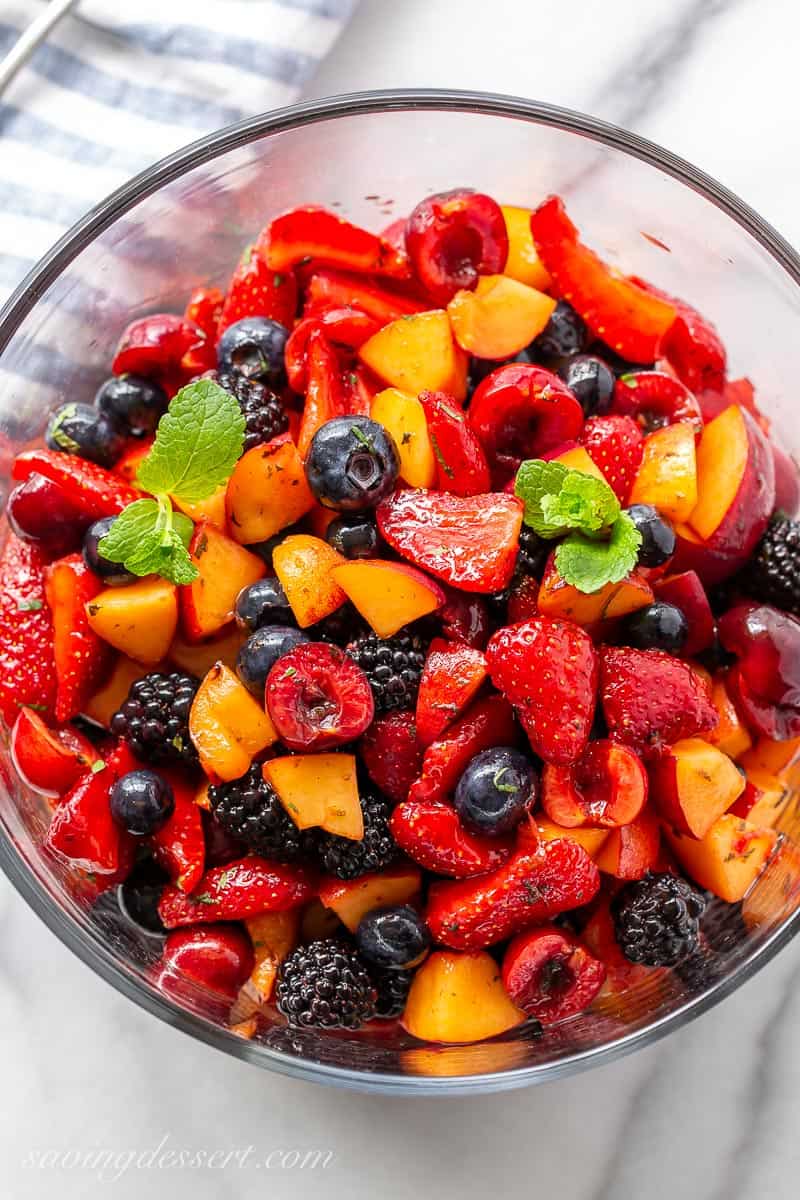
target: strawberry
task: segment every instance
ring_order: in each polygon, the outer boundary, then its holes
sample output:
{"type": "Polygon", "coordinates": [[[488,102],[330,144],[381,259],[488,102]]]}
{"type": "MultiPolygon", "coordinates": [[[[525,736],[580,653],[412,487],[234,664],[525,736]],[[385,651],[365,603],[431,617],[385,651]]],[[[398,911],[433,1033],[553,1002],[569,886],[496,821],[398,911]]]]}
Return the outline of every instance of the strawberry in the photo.
{"type": "Polygon", "coordinates": [[[410,858],[429,871],[459,879],[484,874],[497,868],[511,856],[513,847],[510,839],[478,836],[465,829],[455,811],[450,805],[436,801],[405,801],[394,810],[389,823],[391,833],[398,845],[410,858]]]}
{"type": "Polygon", "coordinates": [[[397,710],[377,718],[363,735],[359,743],[360,755],[368,774],[377,787],[392,800],[398,803],[405,800],[412,784],[422,769],[423,748],[417,737],[413,714],[407,711],[397,710]]]}
{"type": "Polygon", "coordinates": [[[197,988],[202,990],[205,1014],[214,1009],[214,1002],[225,1002],[225,1009],[218,1013],[220,1021],[224,1018],[229,1002],[234,1001],[255,966],[255,956],[251,939],[242,927],[229,924],[213,924],[203,927],[180,929],[168,935],[165,940],[161,958],[152,971],[154,985],[184,1005],[197,1004],[197,988]]]}
{"type": "Polygon", "coordinates": [[[437,638],[431,642],[421,678],[417,701],[416,718],[417,737],[423,746],[427,746],[442,734],[447,727],[465,710],[487,677],[486,659],[480,651],[462,643],[437,638]]]}
{"type": "Polygon", "coordinates": [[[319,328],[310,333],[307,345],[307,378],[306,397],[299,434],[296,440],[299,453],[304,459],[314,435],[322,424],[345,412],[345,397],[342,384],[339,360],[330,342],[319,328]]]}
{"type": "Polygon", "coordinates": [[[642,459],[642,432],[634,420],[628,415],[593,416],[586,421],[580,440],[594,463],[602,472],[606,480],[614,491],[621,504],[625,504],[642,459]]]}
{"type": "Polygon", "coordinates": [[[524,575],[512,587],[508,600],[507,610],[509,623],[513,624],[527,620],[538,614],[538,598],[540,587],[539,580],[532,576],[524,575]]]}
{"type": "Polygon", "coordinates": [[[307,285],[304,312],[308,315],[332,307],[355,307],[375,319],[381,326],[417,312],[425,311],[428,305],[410,298],[387,291],[359,277],[330,269],[321,268],[312,275],[307,285]]]}
{"type": "Polygon", "coordinates": [[[25,480],[35,472],[57,484],[63,493],[65,501],[90,523],[102,517],[118,515],[127,505],[143,497],[140,491],[127,485],[115,474],[78,457],[46,449],[34,449],[19,454],[15,460],[12,473],[16,480],[25,480]]]}
{"type": "Polygon", "coordinates": [[[232,324],[246,317],[256,316],[269,318],[291,328],[297,306],[297,286],[294,274],[291,270],[278,270],[269,266],[256,248],[248,246],[230,281],[222,306],[216,333],[217,338],[232,324]]]}
{"type": "Polygon", "coordinates": [[[409,799],[414,801],[443,800],[453,791],[460,777],[470,760],[481,751],[492,747],[517,744],[518,732],[510,705],[502,696],[492,695],[475,702],[466,713],[425,750],[421,774],[413,783],[408,793],[409,799]]]}
{"type": "Polygon", "coordinates": [[[547,762],[557,765],[569,765],[580,757],[587,744],[595,710],[598,671],[597,656],[589,635],[580,627],[570,622],[539,616],[500,630],[490,639],[486,654],[492,681],[513,705],[535,752],[547,762]]]}
{"type": "Polygon", "coordinates": [[[466,497],[417,489],[397,491],[381,503],[377,510],[378,525],[385,541],[407,560],[466,592],[493,593],[507,587],[515,568],[523,510],[522,502],[514,496],[495,493],[466,497]]]}
{"type": "Polygon", "coordinates": [[[86,566],[81,555],[76,553],[61,559],[45,569],[45,593],[52,615],[54,635],[53,651],[57,681],[55,716],[57,722],[64,723],[81,712],[86,702],[98,688],[111,664],[112,648],[99,638],[89,626],[85,606],[103,589],[103,584],[86,566]]]}
{"type": "Polygon", "coordinates": [[[303,317],[295,326],[287,341],[284,354],[287,376],[290,387],[297,393],[305,392],[308,382],[308,368],[307,349],[310,336],[317,329],[332,343],[355,349],[380,329],[380,324],[373,318],[355,308],[342,307],[323,310],[311,316],[303,317]]]}
{"type": "Polygon", "coordinates": [[[333,213],[315,205],[296,208],[274,219],[266,227],[259,236],[256,247],[272,271],[282,272],[310,257],[322,264],[358,272],[379,274],[399,279],[408,279],[410,270],[406,255],[376,235],[354,225],[333,213]]]}
{"type": "Polygon", "coordinates": [[[89,741],[69,727],[57,730],[50,729],[37,713],[27,708],[22,708],[13,727],[11,738],[11,755],[16,770],[33,789],[51,795],[63,794],[85,773],[99,757],[89,741]]]}
{"type": "Polygon", "coordinates": [[[9,532],[0,560],[0,712],[9,726],[14,723],[20,710],[27,705],[49,717],[53,716],[57,685],[53,656],[53,627],[51,613],[46,602],[44,582],[44,556],[38,548],[9,532]]]}
{"type": "Polygon", "coordinates": [[[437,615],[441,623],[443,637],[449,640],[461,642],[478,649],[484,649],[489,637],[489,616],[486,603],[479,595],[468,595],[453,589],[447,589],[445,602],[439,610],[437,615]]]}
{"type": "Polygon", "coordinates": [[[673,376],[662,370],[629,372],[616,380],[611,406],[611,413],[632,417],[645,435],[665,425],[686,422],[693,425],[697,436],[702,432],[703,419],[698,401],[685,385],[673,376]]]}
{"type": "Polygon", "coordinates": [[[191,294],[184,312],[184,319],[193,323],[203,332],[203,340],[185,352],[181,360],[181,369],[189,376],[200,375],[215,368],[217,364],[216,351],[217,331],[224,298],[220,289],[216,287],[199,287],[191,294]]]}
{"type": "Polygon", "coordinates": [[[466,418],[456,401],[448,393],[423,391],[419,396],[425,415],[429,434],[437,465],[437,489],[459,496],[470,496],[488,492],[491,487],[490,473],[483,448],[477,436],[467,423],[466,418]]]}
{"type": "Polygon", "coordinates": [[[583,847],[568,839],[556,839],[534,849],[524,846],[507,862],[489,874],[465,880],[434,883],[430,886],[426,919],[435,942],[460,950],[477,950],[504,940],[521,929],[548,921],[560,913],[584,905],[593,899],[600,887],[599,871],[583,847]]]}
{"type": "Polygon", "coordinates": [[[383,390],[383,385],[364,363],[356,362],[345,372],[343,380],[344,398],[344,408],[346,413],[370,416],[373,401],[378,393],[383,390]]]}
{"type": "Polygon", "coordinates": [[[189,351],[196,350],[206,341],[203,331],[192,321],[178,315],[166,313],[158,313],[136,319],[126,327],[119,341],[112,364],[112,370],[115,375],[130,373],[151,377],[170,379],[181,366],[182,360],[189,351]]]}
{"type": "Polygon", "coordinates": [[[639,277],[633,277],[632,281],[649,294],[673,306],[676,311],[675,321],[665,333],[660,345],[660,352],[667,359],[681,381],[693,392],[700,392],[706,389],[720,391],[724,387],[727,362],[726,350],[714,326],[695,309],[683,301],[670,296],[639,277]]]}
{"type": "Polygon", "coordinates": [[[312,875],[302,867],[285,865],[252,855],[209,870],[203,875],[194,893],[188,895],[173,885],[165,886],[159,906],[159,913],[164,924],[168,929],[201,923],[241,920],[261,913],[285,911],[302,905],[314,897],[316,886],[312,875]]]}
{"type": "Polygon", "coordinates": [[[136,852],[136,840],[111,818],[110,793],[115,782],[124,775],[141,766],[124,743],[120,743],[107,758],[103,769],[83,775],[67,794],[55,812],[45,840],[46,847],[61,858],[70,860],[85,871],[109,875],[117,875],[132,867],[136,852]]]}
{"type": "Polygon", "coordinates": [[[573,306],[596,337],[629,361],[650,364],[655,360],[662,339],[675,320],[676,310],[671,303],[612,270],[591,250],[579,241],[578,230],[569,218],[560,197],[551,196],[540,205],[531,216],[531,232],[539,257],[552,279],[555,293],[573,306]]]}
{"type": "Polygon", "coordinates": [[[203,874],[205,859],[205,840],[201,811],[195,800],[196,790],[180,771],[162,769],[160,773],[166,778],[172,788],[175,804],[172,814],[165,824],[148,839],[157,860],[169,874],[173,884],[183,892],[191,892],[197,887],[203,874]]]}
{"type": "Polygon", "coordinates": [[[600,694],[605,719],[612,738],[628,745],[642,757],[654,757],[661,748],[684,738],[700,735],[714,728],[719,719],[703,679],[685,662],[659,650],[641,650],[625,647],[602,647],[600,651],[600,694]]]}

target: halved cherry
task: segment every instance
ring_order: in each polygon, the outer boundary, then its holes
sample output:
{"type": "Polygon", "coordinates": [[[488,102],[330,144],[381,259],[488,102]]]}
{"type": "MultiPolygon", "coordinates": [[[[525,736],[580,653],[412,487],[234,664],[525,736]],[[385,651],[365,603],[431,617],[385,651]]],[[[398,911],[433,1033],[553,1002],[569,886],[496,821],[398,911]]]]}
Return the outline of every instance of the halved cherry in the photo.
{"type": "Polygon", "coordinates": [[[584,1010],[596,996],[605,980],[606,966],[592,955],[580,942],[564,930],[551,925],[520,934],[511,941],[504,957],[502,969],[503,983],[512,1001],[521,1009],[544,1024],[562,1020],[584,1010]]]}
{"type": "Polygon", "coordinates": [[[554,822],[567,828],[585,825],[612,828],[628,824],[638,816],[647,799],[648,781],[644,767],[637,755],[625,746],[604,739],[590,743],[582,757],[573,765],[564,768],[546,764],[542,778],[542,805],[548,817],[554,822]]]}
{"type": "Polygon", "coordinates": [[[444,308],[460,289],[474,290],[480,275],[502,273],[508,254],[508,236],[501,207],[487,195],[466,189],[455,189],[427,197],[417,205],[408,218],[405,229],[405,243],[415,273],[434,303],[444,308]]]}
{"type": "Polygon", "coordinates": [[[11,734],[11,750],[12,760],[19,773],[33,789],[52,796],[64,793],[101,758],[85,738],[69,727],[51,730],[38,713],[29,708],[22,707],[11,734]]]}
{"type": "Polygon", "coordinates": [[[631,416],[646,434],[664,426],[684,422],[692,424],[697,437],[702,432],[703,420],[698,400],[681,381],[673,376],[661,371],[629,372],[616,380],[610,412],[631,416]]]}
{"type": "Polygon", "coordinates": [[[166,313],[159,313],[137,319],[127,326],[120,339],[112,365],[113,374],[133,373],[148,377],[154,375],[168,375],[178,369],[185,354],[205,341],[205,335],[198,325],[182,316],[166,313]]]}
{"type": "Polygon", "coordinates": [[[584,414],[580,404],[570,389],[553,373],[540,366],[522,363],[510,363],[495,370],[480,383],[474,394],[469,408],[468,419],[479,438],[492,468],[495,486],[502,487],[524,459],[537,457],[554,448],[577,438],[583,426],[584,414]]]}
{"type": "Polygon", "coordinates": [[[233,1000],[253,969],[254,953],[250,939],[241,927],[227,923],[173,930],[167,937],[155,975],[156,987],[179,998],[183,995],[188,996],[188,985],[192,983],[224,998],[233,1000]]]}
{"type": "Polygon", "coordinates": [[[352,659],[337,647],[319,642],[300,645],[276,662],[267,678],[266,693],[267,709],[284,744],[293,750],[320,750],[333,748],[359,737],[371,724],[374,714],[374,700],[366,675],[352,659]]]}
{"type": "Polygon", "coordinates": [[[326,309],[300,320],[294,328],[285,346],[284,356],[289,385],[295,392],[304,393],[308,382],[307,345],[312,332],[319,329],[333,343],[356,349],[381,328],[380,322],[355,307],[340,307],[326,309]]]}

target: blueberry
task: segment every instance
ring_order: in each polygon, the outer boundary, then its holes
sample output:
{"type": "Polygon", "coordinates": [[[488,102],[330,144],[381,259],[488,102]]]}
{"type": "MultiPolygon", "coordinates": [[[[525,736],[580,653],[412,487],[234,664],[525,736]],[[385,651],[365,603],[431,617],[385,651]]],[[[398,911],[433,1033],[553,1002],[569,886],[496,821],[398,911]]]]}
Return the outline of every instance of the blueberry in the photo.
{"type": "Polygon", "coordinates": [[[676,541],[673,529],[659,514],[655,508],[649,505],[637,504],[627,509],[627,513],[642,536],[642,542],[638,555],[638,565],[645,567],[654,567],[662,565],[674,554],[676,541]]]}
{"type": "Polygon", "coordinates": [[[544,329],[530,345],[529,350],[536,361],[548,363],[554,360],[569,357],[580,353],[586,348],[589,339],[586,325],[576,311],[566,301],[560,300],[557,304],[544,329]]]}
{"type": "Polygon", "coordinates": [[[367,962],[377,967],[402,970],[415,967],[426,955],[431,943],[431,937],[425,922],[415,909],[408,904],[392,907],[377,908],[367,913],[360,921],[356,933],[356,942],[359,952],[367,962]]]}
{"type": "Polygon", "coordinates": [[[511,747],[498,747],[483,751],[472,758],[457,784],[454,800],[455,807],[462,822],[472,832],[491,836],[509,833],[535,801],[538,788],[538,780],[534,766],[523,754],[511,747]]]}
{"type": "Polygon", "coordinates": [[[48,423],[45,439],[48,448],[79,456],[106,468],[113,466],[123,450],[125,439],[124,431],[107,415],[99,411],[92,405],[70,402],[59,407],[52,415],[48,423]]]}
{"type": "Polygon", "coordinates": [[[346,558],[353,559],[379,557],[381,540],[374,517],[365,513],[346,513],[334,519],[327,527],[326,539],[331,546],[346,558]]]}
{"type": "Polygon", "coordinates": [[[105,517],[93,523],[84,535],[82,552],[84,561],[88,569],[110,586],[120,586],[134,582],[138,578],[120,564],[103,557],[99,551],[99,542],[108,534],[116,519],[115,517],[105,517]]]}
{"type": "Polygon", "coordinates": [[[680,654],[685,644],[688,634],[688,624],[684,613],[674,605],[662,601],[658,601],[629,615],[624,621],[621,633],[622,641],[639,649],[657,649],[672,654],[680,654]]]}
{"type": "Polygon", "coordinates": [[[354,415],[334,418],[321,426],[312,439],[305,465],[307,481],[314,496],[324,506],[345,511],[358,511],[374,507],[394,487],[399,471],[399,455],[393,438],[381,425],[363,416],[354,415]]]}
{"type": "Polygon", "coordinates": [[[102,385],[95,396],[95,407],[119,427],[125,429],[130,436],[141,437],[154,433],[160,417],[168,406],[168,397],[161,387],[153,381],[133,374],[113,376],[102,385]]]}
{"type": "Polygon", "coordinates": [[[123,914],[132,924],[149,935],[162,935],[167,932],[157,911],[163,889],[168,880],[167,874],[151,859],[147,858],[138,863],[124,883],[118,888],[117,897],[119,907],[123,914]]]}
{"type": "Polygon", "coordinates": [[[162,776],[151,770],[139,769],[128,773],[115,782],[110,791],[110,808],[113,819],[132,834],[139,836],[149,835],[157,831],[170,817],[174,809],[174,798],[171,786],[162,776]]]}
{"type": "Polygon", "coordinates": [[[277,321],[264,317],[251,316],[229,325],[216,344],[219,373],[237,373],[249,379],[257,379],[273,388],[281,388],[286,383],[284,353],[289,331],[277,321]]]}
{"type": "Polygon", "coordinates": [[[242,629],[251,632],[265,625],[294,625],[294,616],[283,588],[278,579],[274,577],[267,577],[247,586],[238,594],[235,605],[235,617],[237,625],[242,629]]]}
{"type": "Polygon", "coordinates": [[[310,640],[306,635],[299,630],[281,625],[268,625],[254,631],[241,648],[236,661],[236,673],[249,691],[263,699],[267,675],[276,661],[295,647],[310,640]]]}
{"type": "Polygon", "coordinates": [[[580,354],[567,359],[558,367],[558,374],[578,399],[587,417],[596,414],[603,414],[607,412],[614,391],[615,379],[613,372],[601,358],[591,355],[580,354]]]}

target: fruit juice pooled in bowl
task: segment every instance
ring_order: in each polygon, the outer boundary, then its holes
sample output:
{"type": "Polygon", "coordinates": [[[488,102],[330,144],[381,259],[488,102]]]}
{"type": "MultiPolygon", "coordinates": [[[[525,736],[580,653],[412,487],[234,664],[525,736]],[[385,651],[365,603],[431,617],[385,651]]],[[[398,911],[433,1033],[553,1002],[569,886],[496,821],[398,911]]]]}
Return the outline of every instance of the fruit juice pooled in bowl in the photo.
{"type": "Polygon", "coordinates": [[[216,997],[219,1019],[249,1038],[279,1024],[337,1031],[401,1028],[406,1043],[473,1043],[525,1025],[561,1023],[650,974],[714,969],[705,911],[739,905],[777,852],[800,739],[800,487],[795,467],[773,443],[749,380],[729,378],[725,349],[712,324],[686,301],[608,267],[582,238],[557,196],[526,210],[465,189],[426,198],[381,237],[311,205],[274,218],[245,253],[226,290],[199,288],[182,313],[142,316],[124,329],[97,397],[71,397],[52,414],[43,445],[17,455],[0,574],[3,667],[0,701],[20,778],[50,804],[46,851],[84,881],[85,902],[111,906],[153,946],[152,983],[178,1001],[188,982],[216,997]]]}

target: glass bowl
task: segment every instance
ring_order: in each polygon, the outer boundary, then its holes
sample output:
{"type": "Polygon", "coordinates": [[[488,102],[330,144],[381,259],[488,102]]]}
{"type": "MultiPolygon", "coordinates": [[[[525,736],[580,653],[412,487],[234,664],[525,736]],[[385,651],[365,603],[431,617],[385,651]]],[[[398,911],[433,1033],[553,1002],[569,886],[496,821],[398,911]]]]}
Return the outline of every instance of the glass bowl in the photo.
{"type": "MultiPolygon", "coordinates": [[[[552,191],[566,196],[570,214],[605,258],[685,298],[716,323],[729,349],[732,376],[748,374],[783,446],[799,452],[794,336],[800,317],[800,260],[788,244],[741,201],[694,167],[639,137],[579,114],[520,99],[463,92],[373,92],[303,104],[249,120],[194,143],[135,178],[88,214],[43,258],[0,313],[0,440],[5,488],[12,453],[41,436],[49,409],[63,399],[88,400],[109,369],[111,353],[122,327],[136,316],[159,310],[180,310],[194,285],[225,282],[243,247],[271,216],[294,205],[317,202],[375,230],[404,214],[425,194],[464,185],[487,191],[505,203],[530,206],[552,191]]],[[[490,1042],[464,1047],[429,1048],[398,1032],[346,1035],[291,1034],[277,1021],[251,1042],[225,1030],[207,992],[186,985],[179,1003],[152,987],[148,971],[159,948],[126,928],[108,902],[92,907],[72,874],[41,852],[47,805],[23,787],[13,768],[5,729],[0,744],[0,862],[10,880],[54,933],[106,980],[150,1012],[207,1043],[266,1068],[315,1081],[383,1092],[441,1094],[486,1092],[549,1079],[602,1062],[660,1037],[729,994],[797,932],[800,889],[792,836],[800,831],[794,803],[782,817],[783,847],[746,900],[743,912],[722,906],[715,917],[713,970],[682,982],[674,973],[654,972],[647,981],[538,1036],[527,1027],[490,1042]]]]}

